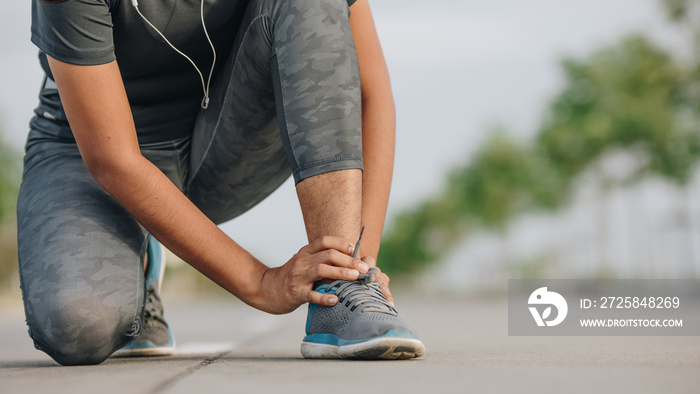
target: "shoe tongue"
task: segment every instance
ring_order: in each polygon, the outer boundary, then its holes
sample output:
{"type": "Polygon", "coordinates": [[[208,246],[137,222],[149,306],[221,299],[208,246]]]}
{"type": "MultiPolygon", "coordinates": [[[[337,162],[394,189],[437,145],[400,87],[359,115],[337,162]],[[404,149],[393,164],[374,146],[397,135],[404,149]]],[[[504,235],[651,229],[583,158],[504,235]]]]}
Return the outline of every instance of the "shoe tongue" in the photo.
{"type": "Polygon", "coordinates": [[[353,283],[344,289],[340,289],[342,293],[341,298],[351,301],[351,305],[355,305],[355,307],[360,307],[362,311],[383,313],[393,315],[397,313],[390,304],[386,301],[377,284],[363,284],[358,281],[353,283]]]}
{"type": "Polygon", "coordinates": [[[360,307],[362,311],[383,313],[396,316],[396,310],[386,301],[374,275],[379,272],[377,268],[371,268],[368,272],[362,275],[355,281],[340,281],[334,282],[329,285],[330,289],[325,291],[327,293],[334,292],[339,289],[339,296],[341,300],[346,299],[351,303],[345,306],[356,305],[352,308],[360,307]]]}
{"type": "MultiPolygon", "coordinates": [[[[358,278],[355,282],[363,285],[367,285],[371,283],[376,282],[375,274],[378,273],[378,269],[375,267],[369,269],[367,273],[360,274],[358,278]]],[[[314,289],[315,291],[327,294],[333,293],[337,289],[339,285],[349,281],[342,280],[338,280],[328,284],[324,284],[320,285],[314,289]]]]}

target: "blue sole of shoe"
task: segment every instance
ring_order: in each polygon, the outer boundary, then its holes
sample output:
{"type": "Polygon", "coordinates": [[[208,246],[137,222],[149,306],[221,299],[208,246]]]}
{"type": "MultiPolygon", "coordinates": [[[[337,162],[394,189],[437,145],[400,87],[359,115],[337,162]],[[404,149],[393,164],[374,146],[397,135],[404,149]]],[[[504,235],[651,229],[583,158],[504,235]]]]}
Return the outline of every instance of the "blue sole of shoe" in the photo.
{"type": "Polygon", "coordinates": [[[311,359],[347,359],[370,360],[400,360],[421,357],[425,352],[425,348],[422,342],[414,338],[384,336],[369,340],[341,345],[306,341],[302,342],[301,351],[303,357],[311,359]]]}

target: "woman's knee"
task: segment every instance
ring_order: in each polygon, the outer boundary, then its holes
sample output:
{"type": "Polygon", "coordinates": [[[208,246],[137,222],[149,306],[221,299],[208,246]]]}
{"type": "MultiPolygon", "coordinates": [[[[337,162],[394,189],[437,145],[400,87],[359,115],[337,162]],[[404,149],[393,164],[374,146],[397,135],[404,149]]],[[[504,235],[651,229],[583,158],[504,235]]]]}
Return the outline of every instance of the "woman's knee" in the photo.
{"type": "Polygon", "coordinates": [[[112,353],[125,345],[137,335],[139,328],[139,320],[134,315],[134,311],[125,314],[118,308],[107,305],[106,300],[93,297],[76,297],[65,296],[54,298],[31,310],[27,309],[27,323],[29,327],[29,333],[34,341],[36,348],[45,352],[56,361],[63,365],[90,365],[99,364],[109,357],[112,353]]]}

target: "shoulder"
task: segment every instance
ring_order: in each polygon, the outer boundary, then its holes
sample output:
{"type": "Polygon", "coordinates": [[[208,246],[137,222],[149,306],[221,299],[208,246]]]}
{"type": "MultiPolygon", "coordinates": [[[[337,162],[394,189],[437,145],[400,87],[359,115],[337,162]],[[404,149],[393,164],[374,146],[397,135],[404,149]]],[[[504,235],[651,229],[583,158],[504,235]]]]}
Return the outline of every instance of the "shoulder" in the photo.
{"type": "Polygon", "coordinates": [[[105,63],[114,60],[112,36],[112,10],[124,0],[70,0],[60,3],[50,4],[40,0],[32,0],[32,14],[31,37],[32,41],[40,50],[54,58],[70,63],[84,65],[105,63]]]}

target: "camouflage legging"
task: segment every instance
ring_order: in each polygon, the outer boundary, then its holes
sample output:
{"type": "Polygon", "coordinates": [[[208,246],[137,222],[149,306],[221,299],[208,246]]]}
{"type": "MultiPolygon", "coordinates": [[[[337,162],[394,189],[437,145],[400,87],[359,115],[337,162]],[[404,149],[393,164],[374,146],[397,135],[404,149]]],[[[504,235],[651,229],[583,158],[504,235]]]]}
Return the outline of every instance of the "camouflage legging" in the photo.
{"type": "MultiPolygon", "coordinates": [[[[141,146],[142,153],[159,167],[201,210],[218,223],[234,218],[262,200],[292,174],[296,181],[325,172],[362,167],[360,80],[356,54],[348,20],[347,0],[251,0],[233,50],[213,89],[209,108],[201,112],[191,138],[141,146]]],[[[147,235],[145,229],[99,186],[86,169],[73,139],[60,138],[40,127],[33,127],[27,140],[24,173],[18,204],[18,231],[20,275],[27,323],[36,347],[63,364],[92,364],[101,362],[138,335],[143,317],[144,290],[143,267],[147,235]]],[[[57,94],[55,86],[48,80],[41,94],[57,94]]]]}

